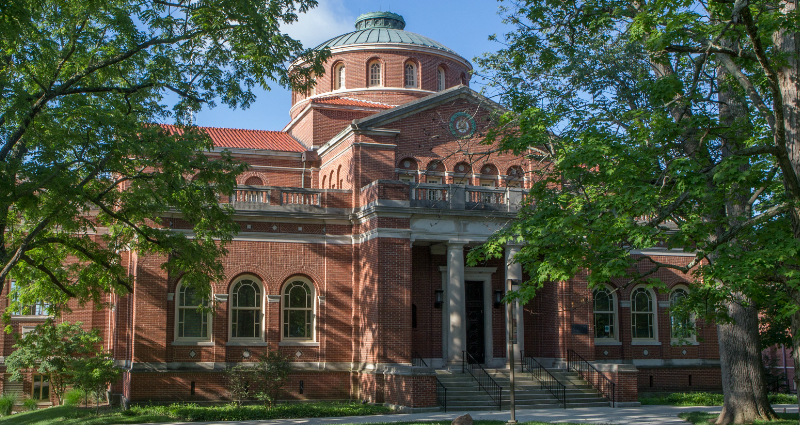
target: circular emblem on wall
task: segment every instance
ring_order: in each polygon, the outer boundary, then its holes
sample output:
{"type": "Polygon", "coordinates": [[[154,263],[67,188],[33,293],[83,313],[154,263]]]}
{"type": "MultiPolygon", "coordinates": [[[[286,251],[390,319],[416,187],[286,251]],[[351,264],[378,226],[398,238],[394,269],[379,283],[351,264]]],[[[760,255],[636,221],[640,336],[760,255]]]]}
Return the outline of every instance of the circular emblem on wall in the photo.
{"type": "Polygon", "coordinates": [[[470,137],[475,133],[476,127],[476,122],[472,116],[465,112],[456,112],[449,118],[449,129],[452,135],[458,138],[466,138],[470,137]]]}

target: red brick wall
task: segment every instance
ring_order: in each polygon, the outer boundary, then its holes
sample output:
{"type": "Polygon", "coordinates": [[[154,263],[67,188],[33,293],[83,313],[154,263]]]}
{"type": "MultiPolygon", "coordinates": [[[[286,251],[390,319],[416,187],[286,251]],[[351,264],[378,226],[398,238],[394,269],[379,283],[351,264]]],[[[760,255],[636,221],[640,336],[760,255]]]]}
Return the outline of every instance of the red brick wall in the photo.
{"type": "Polygon", "coordinates": [[[639,392],[656,391],[703,391],[707,390],[718,391],[722,389],[721,379],[721,375],[719,367],[668,367],[654,368],[638,367],[638,384],[639,392]]]}

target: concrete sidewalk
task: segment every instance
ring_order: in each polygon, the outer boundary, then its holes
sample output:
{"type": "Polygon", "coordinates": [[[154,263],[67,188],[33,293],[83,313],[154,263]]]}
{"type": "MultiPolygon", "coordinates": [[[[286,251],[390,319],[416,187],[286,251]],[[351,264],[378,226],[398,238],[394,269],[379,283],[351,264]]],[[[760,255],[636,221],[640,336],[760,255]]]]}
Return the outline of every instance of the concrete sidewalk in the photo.
{"type": "MultiPolygon", "coordinates": [[[[536,421],[549,422],[565,422],[583,424],[678,424],[687,425],[677,415],[683,412],[700,411],[718,413],[722,407],[686,407],[657,405],[626,408],[610,408],[540,409],[517,410],[516,419],[520,422],[536,421]]],[[[319,418],[287,419],[255,421],[207,422],[189,422],[180,424],[205,425],[318,425],[335,424],[339,425],[352,424],[406,422],[452,421],[455,417],[468,413],[476,420],[488,420],[507,421],[511,415],[508,411],[490,412],[443,412],[340,417],[336,418],[319,418]]],[[[790,405],[772,405],[776,412],[797,413],[799,407],[795,404],[790,405]]]]}

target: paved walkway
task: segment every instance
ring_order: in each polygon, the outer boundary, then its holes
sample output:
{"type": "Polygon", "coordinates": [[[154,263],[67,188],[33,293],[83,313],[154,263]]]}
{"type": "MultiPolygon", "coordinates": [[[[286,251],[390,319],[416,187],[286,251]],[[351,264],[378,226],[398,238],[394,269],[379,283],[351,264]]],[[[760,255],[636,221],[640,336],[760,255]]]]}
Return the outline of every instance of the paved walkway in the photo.
{"type": "MultiPolygon", "coordinates": [[[[676,416],[681,412],[702,411],[718,413],[721,407],[642,406],[631,408],[610,408],[540,409],[517,410],[516,415],[517,422],[535,421],[554,422],[566,422],[584,424],[676,424],[687,425],[687,423],[676,416]]],[[[466,412],[436,412],[432,413],[357,416],[330,418],[282,419],[278,420],[187,423],[194,425],[319,425],[333,424],[337,425],[352,424],[406,422],[450,421],[466,412]]],[[[500,412],[469,412],[474,420],[492,420],[507,421],[510,416],[508,411],[500,412]]],[[[799,405],[773,405],[776,412],[796,413],[799,405]]]]}

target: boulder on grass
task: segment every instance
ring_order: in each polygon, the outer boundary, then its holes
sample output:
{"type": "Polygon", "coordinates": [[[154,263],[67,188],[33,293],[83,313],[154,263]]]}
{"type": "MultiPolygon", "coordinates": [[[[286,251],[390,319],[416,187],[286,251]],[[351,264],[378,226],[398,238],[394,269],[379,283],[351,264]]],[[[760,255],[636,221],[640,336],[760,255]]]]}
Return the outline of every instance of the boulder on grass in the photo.
{"type": "Polygon", "coordinates": [[[473,425],[473,421],[472,417],[468,414],[465,414],[454,419],[451,425],[473,425]]]}

